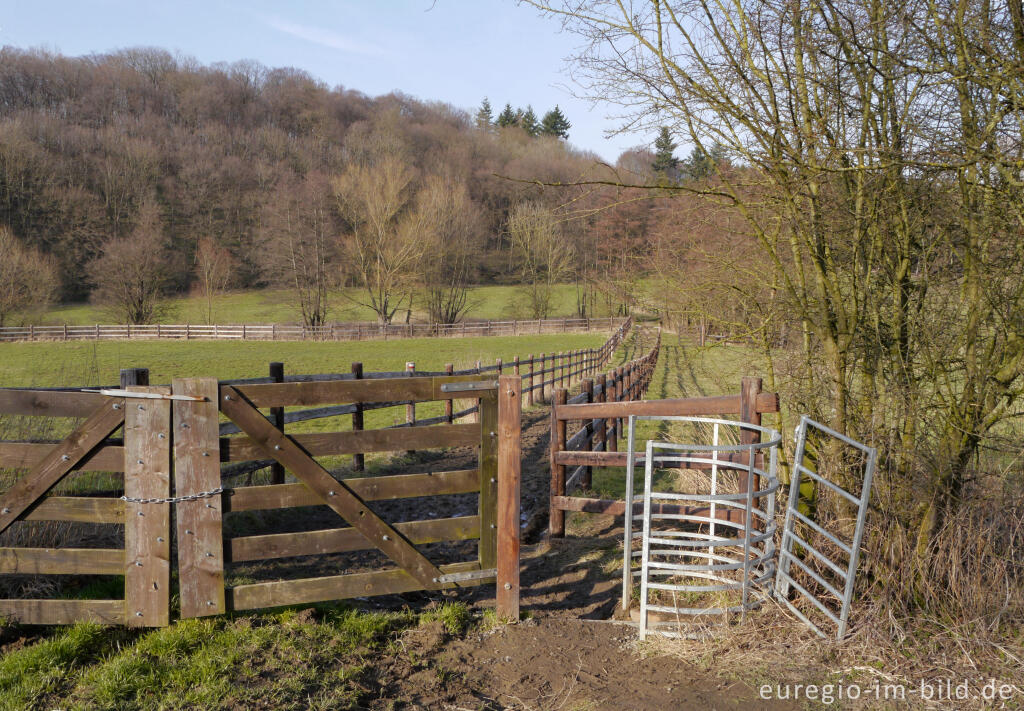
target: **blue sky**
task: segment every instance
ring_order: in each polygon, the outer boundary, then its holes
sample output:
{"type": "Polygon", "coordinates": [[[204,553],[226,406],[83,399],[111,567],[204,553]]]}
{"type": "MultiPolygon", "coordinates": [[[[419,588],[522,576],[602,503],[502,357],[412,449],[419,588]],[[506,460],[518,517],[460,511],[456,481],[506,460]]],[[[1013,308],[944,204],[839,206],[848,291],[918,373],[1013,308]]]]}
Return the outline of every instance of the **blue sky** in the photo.
{"type": "Polygon", "coordinates": [[[398,90],[421,99],[442,101],[474,111],[486,95],[497,113],[507,101],[514,107],[532,104],[538,116],[558,103],[571,122],[570,142],[612,161],[628,147],[651,142],[654,137],[632,134],[605,139],[604,132],[617,126],[607,117],[615,108],[573,98],[565,59],[579,43],[575,36],[561,33],[557,20],[540,17],[534,9],[508,0],[421,0],[256,2],[113,0],[83,0],[56,2],[25,0],[0,0],[0,44],[22,47],[42,47],[74,56],[133,46],[156,46],[193,56],[203,63],[255,59],[268,66],[292,66],[304,69],[332,86],[339,85],[374,96],[398,90]]]}

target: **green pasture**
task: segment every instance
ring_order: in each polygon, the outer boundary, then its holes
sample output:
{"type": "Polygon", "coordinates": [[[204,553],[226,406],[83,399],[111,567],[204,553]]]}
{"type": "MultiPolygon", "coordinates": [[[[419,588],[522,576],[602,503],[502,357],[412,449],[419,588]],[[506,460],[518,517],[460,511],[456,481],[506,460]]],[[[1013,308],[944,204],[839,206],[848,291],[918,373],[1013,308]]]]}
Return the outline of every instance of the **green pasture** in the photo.
{"type": "Polygon", "coordinates": [[[262,377],[267,375],[269,361],[284,362],[286,374],[321,373],[349,373],[353,362],[363,362],[364,372],[404,371],[406,362],[414,362],[419,370],[443,370],[446,363],[453,363],[457,369],[472,367],[478,359],[485,365],[494,363],[499,357],[510,363],[513,357],[600,346],[610,334],[595,333],[488,337],[402,339],[385,341],[293,342],[233,341],[126,341],[24,342],[0,344],[0,387],[47,387],[105,385],[118,383],[120,368],[149,367],[151,383],[169,383],[173,377],[213,376],[222,379],[262,377]]]}
{"type": "MultiPolygon", "coordinates": [[[[267,289],[227,293],[214,298],[211,322],[219,324],[301,322],[301,316],[290,291],[267,289]]],[[[470,290],[468,317],[476,319],[526,319],[532,318],[517,286],[477,286],[470,290]]],[[[43,325],[84,325],[111,323],[115,320],[103,307],[88,303],[56,306],[38,315],[35,321],[43,325]]],[[[209,322],[206,299],[198,295],[183,295],[164,299],[164,314],[156,320],[161,323],[187,323],[204,324],[209,322]]],[[[329,319],[333,321],[374,321],[377,317],[370,309],[353,302],[362,296],[355,288],[331,294],[329,319]]],[[[576,287],[570,283],[555,286],[549,318],[576,315],[576,287]]],[[[413,303],[413,318],[427,321],[423,298],[413,303]]],[[[607,315],[599,311],[594,316],[607,315]]]]}
{"type": "MultiPolygon", "coordinates": [[[[511,365],[513,358],[601,346],[609,334],[572,334],[347,342],[107,341],[10,343],[0,344],[0,387],[74,387],[118,384],[121,368],[149,367],[151,384],[170,383],[173,378],[209,376],[221,379],[251,378],[267,375],[269,361],[283,361],[286,374],[349,373],[353,362],[361,361],[365,372],[402,371],[411,360],[419,370],[440,371],[450,362],[457,370],[474,367],[477,361],[491,366],[498,357],[511,365]]],[[[22,417],[0,419],[0,439],[53,438],[64,436],[72,421],[22,417]]],[[[62,492],[120,487],[120,476],[81,472],[62,483],[62,492]]],[[[350,414],[289,424],[287,430],[294,433],[346,431],[352,427],[350,414]]],[[[370,430],[406,422],[405,406],[366,411],[363,425],[370,430]]],[[[443,403],[431,402],[416,405],[417,418],[424,419],[443,414],[443,403]]],[[[326,467],[334,469],[345,466],[352,460],[348,455],[319,458],[326,467]]],[[[390,458],[378,454],[366,458],[371,471],[386,465],[390,458]]],[[[455,401],[456,411],[472,405],[469,401],[455,401]]]]}

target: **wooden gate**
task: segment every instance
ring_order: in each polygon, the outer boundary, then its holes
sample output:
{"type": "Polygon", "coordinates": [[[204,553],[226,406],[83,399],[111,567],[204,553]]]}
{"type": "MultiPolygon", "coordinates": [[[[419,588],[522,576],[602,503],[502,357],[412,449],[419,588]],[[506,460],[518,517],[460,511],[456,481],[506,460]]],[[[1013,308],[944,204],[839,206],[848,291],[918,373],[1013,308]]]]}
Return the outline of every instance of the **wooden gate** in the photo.
{"type": "Polygon", "coordinates": [[[30,468],[0,499],[0,533],[17,520],[63,520],[125,524],[124,549],[60,549],[0,548],[0,573],[125,575],[124,600],[0,600],[0,613],[28,624],[61,624],[83,619],[140,626],[169,624],[171,564],[170,505],[175,506],[181,617],[418,590],[435,590],[497,582],[498,613],[504,617],[518,618],[519,565],[520,379],[513,375],[485,381],[479,375],[390,379],[222,385],[212,378],[174,380],[171,388],[132,388],[115,396],[78,392],[0,391],[0,414],[89,416],[59,444],[0,443],[0,467],[30,468]],[[259,409],[347,403],[418,402],[470,398],[479,400],[478,422],[325,433],[285,435],[259,409]],[[337,479],[315,458],[345,454],[416,450],[442,447],[475,447],[478,453],[475,469],[337,479]],[[225,571],[234,563],[277,558],[326,555],[368,549],[380,550],[395,566],[379,570],[322,577],[225,585],[225,571]],[[224,517],[234,512],[326,505],[349,526],[323,530],[224,537],[224,517]],[[390,524],[373,511],[368,501],[465,493],[479,494],[477,515],[390,524]],[[123,498],[46,496],[70,471],[90,469],[125,473],[123,498]],[[222,489],[220,463],[272,459],[294,476],[296,482],[222,489]],[[479,540],[475,558],[438,566],[416,547],[444,540],[479,540]],[[218,429],[224,415],[242,430],[239,436],[221,437],[218,429]],[[123,425],[124,443],[107,439],[123,425]]]}

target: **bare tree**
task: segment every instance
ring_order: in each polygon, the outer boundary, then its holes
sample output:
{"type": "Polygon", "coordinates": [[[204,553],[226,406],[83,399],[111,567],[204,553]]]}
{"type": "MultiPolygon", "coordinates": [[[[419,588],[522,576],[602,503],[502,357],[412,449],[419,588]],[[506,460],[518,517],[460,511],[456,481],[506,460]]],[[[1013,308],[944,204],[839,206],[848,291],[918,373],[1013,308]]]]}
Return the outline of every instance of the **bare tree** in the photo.
{"type": "Polygon", "coordinates": [[[388,156],[371,163],[353,164],[340,176],[332,181],[338,208],[347,228],[342,237],[342,249],[365,297],[352,300],[373,310],[381,324],[390,323],[400,308],[411,309],[411,303],[419,277],[420,266],[427,243],[423,238],[432,228],[435,210],[428,193],[416,190],[416,170],[397,157],[388,156]]]}
{"type": "Polygon", "coordinates": [[[0,230],[0,326],[9,325],[12,319],[44,308],[52,301],[58,286],[55,266],[52,259],[38,251],[22,244],[8,227],[2,226],[0,230]]]}
{"type": "Polygon", "coordinates": [[[1024,207],[1020,170],[1024,127],[1024,26],[1018,4],[849,0],[808,3],[785,0],[642,2],[592,1],[536,4],[558,15],[587,42],[577,62],[592,94],[621,103],[634,125],[655,128],[665,124],[704,153],[719,145],[725,157],[702,182],[673,188],[723,198],[734,206],[760,250],[763,271],[782,307],[773,314],[793,314],[804,352],[803,388],[817,415],[841,430],[865,435],[896,432],[895,470],[909,476],[913,467],[928,471],[921,493],[932,500],[923,530],[935,530],[938,512],[956,504],[982,437],[1020,401],[1024,371],[1024,281],[1007,271],[1019,256],[1024,207]]]}
{"type": "Polygon", "coordinates": [[[217,245],[211,237],[204,237],[199,240],[196,251],[195,260],[195,272],[199,289],[206,302],[207,310],[207,323],[213,323],[213,306],[215,298],[226,290],[233,273],[234,261],[230,251],[217,245]]]}
{"type": "Polygon", "coordinates": [[[425,246],[420,272],[426,292],[428,314],[432,322],[449,324],[458,322],[470,307],[469,289],[482,243],[481,219],[478,208],[471,202],[466,185],[431,175],[423,188],[421,203],[428,214],[423,237],[425,246]]]}
{"type": "Polygon", "coordinates": [[[533,318],[544,318],[549,315],[554,287],[572,272],[574,249],[562,239],[560,225],[550,210],[537,203],[527,202],[516,205],[510,212],[507,224],[507,230],[514,258],[517,263],[523,285],[522,289],[533,318]]]}
{"type": "Polygon", "coordinates": [[[326,323],[329,310],[329,290],[336,282],[334,267],[336,256],[336,226],[330,201],[329,185],[325,176],[310,172],[303,181],[287,182],[280,185],[274,200],[265,207],[265,218],[262,231],[265,248],[265,271],[271,282],[288,289],[292,295],[306,325],[314,328],[326,323]]]}
{"type": "Polygon", "coordinates": [[[102,255],[90,263],[88,273],[96,287],[93,293],[93,300],[105,306],[118,322],[136,324],[152,323],[160,317],[166,308],[160,303],[169,282],[170,272],[168,265],[166,241],[161,228],[157,205],[148,199],[141,208],[134,228],[128,237],[110,239],[103,246],[102,255]]]}

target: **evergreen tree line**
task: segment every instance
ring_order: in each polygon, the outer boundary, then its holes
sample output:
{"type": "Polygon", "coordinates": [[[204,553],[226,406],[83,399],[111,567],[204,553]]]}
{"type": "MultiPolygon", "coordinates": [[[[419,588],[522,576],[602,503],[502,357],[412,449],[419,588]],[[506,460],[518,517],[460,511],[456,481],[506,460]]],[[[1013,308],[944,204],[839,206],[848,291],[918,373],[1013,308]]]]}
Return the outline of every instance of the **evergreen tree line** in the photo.
{"type": "Polygon", "coordinates": [[[563,139],[568,139],[571,124],[565,116],[558,105],[549,111],[539,120],[531,104],[527,105],[526,109],[519,108],[513,109],[510,103],[506,103],[504,108],[495,119],[489,99],[485,97],[475,117],[477,127],[485,130],[495,126],[501,128],[519,127],[529,136],[550,136],[563,139]]]}

